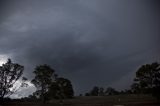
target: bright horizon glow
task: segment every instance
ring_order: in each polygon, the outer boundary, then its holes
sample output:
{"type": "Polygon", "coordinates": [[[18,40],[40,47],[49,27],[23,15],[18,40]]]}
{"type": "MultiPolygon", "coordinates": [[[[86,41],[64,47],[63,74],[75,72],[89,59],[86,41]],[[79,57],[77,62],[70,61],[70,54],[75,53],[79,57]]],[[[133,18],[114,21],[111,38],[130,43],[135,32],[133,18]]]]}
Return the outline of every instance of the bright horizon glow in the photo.
{"type": "Polygon", "coordinates": [[[6,55],[0,54],[0,65],[4,64],[4,62],[5,64],[8,58],[8,56],[6,55]]]}
{"type": "Polygon", "coordinates": [[[19,98],[26,97],[36,91],[36,89],[34,85],[29,81],[25,82],[28,84],[28,87],[21,88],[22,87],[19,86],[21,86],[21,80],[18,80],[14,85],[12,89],[11,87],[11,90],[16,87],[17,88],[18,88],[20,87],[20,88],[21,89],[18,89],[18,91],[14,93],[14,94],[9,97],[13,98],[19,98]]]}
{"type": "MultiPolygon", "coordinates": [[[[25,82],[29,85],[27,86],[29,87],[23,88],[18,89],[17,93],[16,91],[15,94],[14,94],[9,97],[13,98],[17,98],[26,97],[34,92],[36,89],[33,84],[29,81],[25,82]]],[[[0,54],[0,66],[2,66],[2,64],[6,63],[8,58],[10,57],[10,56],[2,54],[0,54]]],[[[17,88],[19,88],[21,84],[21,79],[19,80],[14,84],[13,88],[11,88],[11,90],[16,87],[17,88]]]]}

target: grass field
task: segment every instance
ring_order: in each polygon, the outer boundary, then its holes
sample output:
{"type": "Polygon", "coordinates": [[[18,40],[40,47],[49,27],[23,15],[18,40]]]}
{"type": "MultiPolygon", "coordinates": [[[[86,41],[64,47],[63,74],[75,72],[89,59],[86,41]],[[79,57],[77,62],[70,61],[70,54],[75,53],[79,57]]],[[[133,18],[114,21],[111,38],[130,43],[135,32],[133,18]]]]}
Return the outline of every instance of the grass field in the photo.
{"type": "MultiPolygon", "coordinates": [[[[62,105],[61,103],[60,105],[59,101],[55,100],[52,100],[48,102],[45,106],[156,106],[160,106],[160,104],[158,104],[156,99],[148,95],[119,95],[115,96],[102,96],[92,97],[94,96],[90,97],[76,97],[73,99],[64,100],[62,105]]],[[[40,105],[41,104],[35,103],[14,103],[7,105],[10,106],[36,106],[40,106],[40,105]]],[[[43,106],[45,105],[41,105],[42,106],[43,106]]]]}

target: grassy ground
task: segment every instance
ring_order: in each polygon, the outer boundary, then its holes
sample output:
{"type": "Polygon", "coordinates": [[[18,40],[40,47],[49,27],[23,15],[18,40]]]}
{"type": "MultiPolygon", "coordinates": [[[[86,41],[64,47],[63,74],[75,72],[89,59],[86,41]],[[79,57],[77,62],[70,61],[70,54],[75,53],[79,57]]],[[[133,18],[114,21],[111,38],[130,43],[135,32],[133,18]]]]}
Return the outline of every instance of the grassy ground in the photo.
{"type": "MultiPolygon", "coordinates": [[[[157,100],[154,98],[148,95],[118,95],[116,96],[106,96],[90,97],[76,97],[73,99],[64,100],[62,105],[61,103],[60,105],[59,101],[55,100],[48,101],[50,102],[45,105],[48,106],[160,106],[160,104],[157,104],[157,100]]],[[[8,105],[9,106],[36,106],[40,106],[40,104],[34,103],[13,103],[8,105]]],[[[42,106],[44,106],[43,104],[42,106]]]]}

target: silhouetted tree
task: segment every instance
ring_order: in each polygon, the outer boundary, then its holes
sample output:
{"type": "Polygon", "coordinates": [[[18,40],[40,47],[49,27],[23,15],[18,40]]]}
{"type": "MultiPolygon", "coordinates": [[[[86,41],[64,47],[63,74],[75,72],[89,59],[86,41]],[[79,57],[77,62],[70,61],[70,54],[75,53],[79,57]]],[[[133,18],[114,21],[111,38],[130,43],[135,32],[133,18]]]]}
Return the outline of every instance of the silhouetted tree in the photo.
{"type": "Polygon", "coordinates": [[[62,94],[63,96],[64,94],[64,98],[72,98],[74,95],[74,93],[72,85],[70,80],[63,78],[58,78],[57,77],[56,82],[58,85],[60,89],[60,91],[62,94]]]}
{"type": "Polygon", "coordinates": [[[108,87],[105,92],[106,95],[117,95],[118,93],[118,91],[117,91],[113,88],[112,87],[108,87]]]}
{"type": "Polygon", "coordinates": [[[31,81],[35,86],[37,89],[39,93],[39,95],[41,98],[43,103],[45,103],[46,99],[46,96],[48,89],[51,85],[53,81],[54,79],[55,81],[55,76],[54,71],[51,67],[45,64],[46,65],[41,65],[36,67],[34,72],[33,73],[35,74],[35,78],[31,81]]]}
{"type": "Polygon", "coordinates": [[[3,103],[3,99],[6,97],[8,97],[13,94],[19,89],[22,87],[26,87],[28,85],[25,83],[27,80],[27,79],[23,77],[22,76],[24,68],[23,66],[16,63],[12,63],[11,59],[7,59],[9,60],[4,64],[1,66],[0,67],[0,103],[3,103]],[[18,86],[14,86],[15,84],[19,79],[19,81],[18,86]]]}
{"type": "Polygon", "coordinates": [[[70,80],[63,78],[56,78],[55,82],[53,82],[49,89],[48,93],[51,97],[59,99],[62,101],[62,99],[68,98],[72,98],[74,95],[74,93],[72,85],[70,80]]]}
{"type": "Polygon", "coordinates": [[[160,63],[159,65],[156,61],[155,63],[143,65],[140,67],[136,73],[135,84],[136,84],[140,87],[138,88],[142,90],[140,91],[144,91],[144,93],[150,93],[154,96],[158,98],[160,98],[160,63]]]}
{"type": "Polygon", "coordinates": [[[99,89],[99,96],[104,96],[105,94],[104,89],[105,88],[101,87],[99,89]]]}
{"type": "Polygon", "coordinates": [[[143,92],[140,88],[140,85],[138,83],[134,83],[131,85],[131,89],[132,93],[137,94],[139,94],[143,92]]]}
{"type": "Polygon", "coordinates": [[[90,92],[90,95],[93,96],[98,96],[99,94],[99,87],[96,86],[94,87],[93,88],[90,92]]]}

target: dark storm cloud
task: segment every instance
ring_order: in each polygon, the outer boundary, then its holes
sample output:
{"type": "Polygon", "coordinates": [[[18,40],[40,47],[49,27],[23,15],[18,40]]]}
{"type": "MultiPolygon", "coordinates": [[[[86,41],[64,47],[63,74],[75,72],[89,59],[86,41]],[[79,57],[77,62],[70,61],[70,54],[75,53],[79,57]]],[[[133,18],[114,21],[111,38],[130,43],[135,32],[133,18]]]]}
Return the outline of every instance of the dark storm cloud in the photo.
{"type": "Polygon", "coordinates": [[[150,2],[140,1],[134,1],[102,0],[101,1],[95,0],[84,0],[86,1],[78,0],[33,0],[35,1],[28,0],[24,1],[20,0],[13,0],[5,3],[3,12],[1,9],[1,14],[6,14],[2,20],[1,18],[0,29],[0,54],[11,56],[13,60],[25,65],[25,75],[30,78],[35,65],[43,64],[45,63],[51,65],[56,71],[60,75],[68,78],[72,81],[77,93],[88,90],[94,85],[105,86],[113,86],[119,88],[123,88],[129,86],[134,73],[139,66],[145,63],[157,61],[159,60],[159,55],[160,51],[159,47],[159,14],[155,11],[154,2],[151,6],[150,2]]]}

